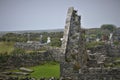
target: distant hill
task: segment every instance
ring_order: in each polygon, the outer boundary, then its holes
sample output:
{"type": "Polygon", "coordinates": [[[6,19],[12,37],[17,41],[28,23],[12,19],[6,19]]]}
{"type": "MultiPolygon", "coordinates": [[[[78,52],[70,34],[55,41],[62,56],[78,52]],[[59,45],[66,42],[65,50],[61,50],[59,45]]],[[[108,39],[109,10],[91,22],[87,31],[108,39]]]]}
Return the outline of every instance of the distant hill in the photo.
{"type": "Polygon", "coordinates": [[[27,33],[35,33],[48,32],[48,33],[51,32],[60,32],[65,30],[63,29],[49,29],[47,30],[27,30],[15,31],[0,31],[0,35],[2,35],[8,33],[20,33],[18,34],[27,33]]]}
{"type": "Polygon", "coordinates": [[[96,34],[102,31],[101,30],[100,28],[89,28],[91,29],[86,29],[86,34],[96,34]]]}

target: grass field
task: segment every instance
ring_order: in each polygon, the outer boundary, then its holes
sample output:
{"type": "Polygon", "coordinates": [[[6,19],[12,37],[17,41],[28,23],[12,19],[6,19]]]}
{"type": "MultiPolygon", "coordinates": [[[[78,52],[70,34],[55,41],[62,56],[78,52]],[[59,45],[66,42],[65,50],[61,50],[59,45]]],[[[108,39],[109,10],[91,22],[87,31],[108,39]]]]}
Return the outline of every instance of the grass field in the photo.
{"type": "MultiPolygon", "coordinates": [[[[59,78],[60,77],[60,64],[55,62],[52,62],[52,64],[51,63],[46,63],[42,65],[34,66],[33,67],[27,67],[28,69],[34,70],[34,72],[31,73],[30,75],[28,75],[28,77],[38,78],[37,79],[43,78],[44,76],[45,78],[55,77],[55,78],[59,78]],[[53,64],[54,63],[54,64],[53,64]]],[[[21,72],[21,71],[19,71],[17,68],[16,70],[10,70],[10,72],[21,72]]],[[[25,77],[25,76],[21,76],[21,77],[25,77]]],[[[11,76],[14,76],[14,75],[11,75],[11,76]]],[[[8,72],[9,72],[9,71],[8,72]]],[[[20,77],[20,76],[19,77],[20,77]]]]}
{"type": "Polygon", "coordinates": [[[50,64],[48,63],[46,64],[33,67],[29,68],[35,71],[29,76],[37,78],[46,77],[44,78],[54,77],[59,78],[60,74],[60,66],[57,62],[57,64],[50,64]]]}
{"type": "Polygon", "coordinates": [[[8,53],[9,54],[14,48],[14,42],[0,42],[0,53],[8,53]]]}

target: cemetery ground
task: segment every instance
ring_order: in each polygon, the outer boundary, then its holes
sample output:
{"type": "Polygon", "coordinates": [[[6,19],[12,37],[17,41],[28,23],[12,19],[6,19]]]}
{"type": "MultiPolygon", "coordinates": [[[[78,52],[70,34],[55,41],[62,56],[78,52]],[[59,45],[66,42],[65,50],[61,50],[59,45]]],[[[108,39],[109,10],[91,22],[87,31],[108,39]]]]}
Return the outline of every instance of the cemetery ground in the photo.
{"type": "MultiPolygon", "coordinates": [[[[46,78],[54,77],[59,78],[60,76],[60,64],[57,62],[47,62],[43,64],[38,64],[34,66],[29,66],[25,67],[27,66],[21,66],[32,70],[35,71],[29,74],[31,75],[23,76],[18,76],[20,77],[24,77],[22,78],[27,77],[33,77],[38,79],[41,78],[45,77],[46,78]]],[[[6,56],[4,57],[3,55],[7,55],[5,54],[10,55],[14,53],[12,53],[14,50],[14,42],[0,42],[0,64],[1,62],[1,61],[5,61],[6,58],[7,60],[6,56]]],[[[104,45],[104,43],[102,42],[92,42],[90,43],[86,43],[87,47],[87,48],[91,48],[99,45],[104,45]]],[[[115,65],[111,65],[114,67],[120,67],[120,63],[119,65],[118,63],[120,60],[119,56],[118,58],[113,59],[117,61],[117,65],[115,61],[115,65]]],[[[18,68],[14,69],[16,68],[10,69],[11,73],[12,72],[16,71],[14,72],[20,72],[19,69],[21,67],[18,68]]],[[[25,54],[29,53],[34,54],[36,54],[31,52],[33,51],[25,51],[25,54]]],[[[110,64],[106,64],[106,67],[111,66],[110,64]]],[[[21,53],[24,51],[20,50],[20,54],[21,53]]],[[[9,71],[9,70],[5,70],[6,71],[10,72],[9,71]]],[[[14,76],[16,75],[11,75],[14,76]]]]}
{"type": "MultiPolygon", "coordinates": [[[[45,64],[40,64],[33,66],[26,66],[28,67],[24,66],[22,67],[25,67],[34,71],[35,72],[30,73],[30,75],[26,76],[18,76],[21,77],[30,77],[39,78],[37,79],[41,78],[46,77],[44,78],[49,78],[53,76],[57,78],[59,78],[60,74],[60,66],[58,62],[53,62],[55,61],[49,62],[50,61],[43,63],[45,64]]],[[[4,63],[5,62],[7,58],[6,59],[7,56],[5,55],[9,55],[9,56],[14,53],[12,53],[14,50],[14,42],[0,42],[0,63],[4,63]]],[[[15,68],[8,70],[10,69],[7,70],[6,68],[5,72],[20,72],[18,66],[15,70],[15,68]]],[[[32,53],[32,51],[25,51],[28,52],[24,54],[31,53],[32,53]]],[[[16,76],[14,75],[9,75],[12,76],[16,76]]]]}

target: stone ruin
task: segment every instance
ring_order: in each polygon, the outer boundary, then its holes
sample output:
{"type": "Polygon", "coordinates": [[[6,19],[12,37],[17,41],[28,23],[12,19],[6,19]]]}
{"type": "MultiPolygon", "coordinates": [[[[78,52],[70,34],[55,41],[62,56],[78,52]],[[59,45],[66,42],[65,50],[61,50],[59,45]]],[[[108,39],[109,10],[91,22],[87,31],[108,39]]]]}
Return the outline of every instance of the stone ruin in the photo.
{"type": "Polygon", "coordinates": [[[76,80],[75,78],[76,78],[74,74],[77,73],[79,73],[79,69],[83,67],[84,67],[84,66],[86,62],[83,58],[84,57],[85,59],[86,55],[85,57],[86,52],[85,54],[85,49],[84,44],[85,46],[85,42],[84,38],[82,38],[84,34],[80,27],[81,22],[80,24],[81,17],[77,15],[77,11],[73,9],[75,8],[72,7],[68,9],[67,15],[65,28],[64,33],[62,47],[62,53],[63,55],[61,59],[62,59],[61,62],[61,76],[64,77],[72,77],[72,79],[74,78],[76,80]]]}
{"type": "MultiPolygon", "coordinates": [[[[50,57],[53,57],[51,58],[56,60],[54,61],[60,61],[60,79],[61,80],[120,80],[120,68],[113,68],[111,67],[107,68],[103,66],[104,63],[106,59],[106,56],[102,54],[101,55],[101,51],[107,54],[112,52],[113,53],[119,53],[119,51],[117,51],[119,48],[116,50],[114,52],[112,47],[106,47],[109,49],[107,49],[103,47],[98,47],[94,49],[93,50],[92,52],[87,52],[86,47],[85,36],[85,32],[82,28],[81,30],[81,26],[80,19],[81,21],[81,16],[78,15],[76,9],[75,11],[73,7],[70,7],[68,10],[67,15],[66,22],[63,39],[62,46],[60,50],[55,48],[56,49],[50,48],[48,48],[50,57]],[[95,50],[95,52],[99,52],[98,53],[94,53],[95,50]],[[61,49],[61,54],[60,52],[61,49]],[[55,53],[57,54],[52,54],[55,53]]],[[[27,49],[33,49],[35,50],[40,48],[43,46],[33,44],[29,45],[25,44],[24,45],[23,47],[23,43],[21,44],[18,43],[17,48],[21,47],[22,48],[28,47],[27,49]],[[29,46],[33,45],[31,46],[33,47],[29,47],[29,46]],[[22,47],[20,46],[22,45],[22,47]],[[34,47],[36,48],[33,48],[34,47]]],[[[40,61],[40,57],[41,55],[41,60],[45,59],[45,62],[47,57],[46,54],[40,54],[40,56],[37,55],[37,58],[33,56],[30,57],[32,57],[31,61],[38,59],[37,61],[41,62],[40,61]]],[[[17,76],[15,79],[11,78],[9,79],[5,79],[6,76],[3,76],[0,73],[0,80],[19,80],[17,76]],[[1,77],[2,77],[4,78],[2,79],[1,77]]],[[[37,80],[35,79],[27,78],[27,77],[24,79],[20,79],[23,80],[37,80]]],[[[41,78],[40,80],[46,80],[45,78],[41,78]]],[[[13,59],[12,61],[16,60],[15,58],[11,58],[13,59]]],[[[56,80],[52,78],[48,80],[56,80]]],[[[35,61],[31,63],[38,63],[35,61]]],[[[111,55],[113,56],[112,53],[111,55]]],[[[19,57],[21,58],[20,55],[19,57]]],[[[116,56],[118,56],[117,54],[116,56]]],[[[22,59],[24,59],[23,57],[22,59]]],[[[57,80],[60,80],[58,79],[57,80]]]]}
{"type": "Polygon", "coordinates": [[[75,11],[73,7],[70,7],[68,10],[67,15],[65,27],[64,33],[62,46],[61,49],[61,53],[62,53],[61,57],[60,66],[60,70],[61,74],[60,75],[63,80],[120,80],[120,69],[118,68],[106,68],[103,66],[105,59],[106,61],[106,56],[101,54],[95,54],[87,53],[86,47],[85,44],[85,39],[84,34],[85,36],[85,32],[82,28],[81,30],[81,26],[80,19],[81,21],[81,16],[78,15],[76,9],[75,11]]]}

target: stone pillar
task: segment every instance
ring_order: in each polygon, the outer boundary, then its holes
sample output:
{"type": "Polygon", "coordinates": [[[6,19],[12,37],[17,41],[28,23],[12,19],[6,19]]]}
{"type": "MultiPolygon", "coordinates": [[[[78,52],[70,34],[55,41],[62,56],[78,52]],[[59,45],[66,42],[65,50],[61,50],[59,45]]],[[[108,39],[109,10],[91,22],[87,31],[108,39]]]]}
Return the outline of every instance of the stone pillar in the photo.
{"type": "Polygon", "coordinates": [[[81,24],[80,22],[81,18],[77,13],[76,9],[75,11],[73,7],[70,7],[68,10],[67,15],[66,22],[65,26],[63,40],[62,45],[61,49],[62,48],[61,64],[61,77],[69,78],[73,80],[78,80],[77,74],[79,73],[79,68],[80,70],[83,65],[84,61],[84,59],[81,59],[85,57],[83,56],[85,51],[85,45],[83,41],[84,41],[83,36],[84,36],[80,26],[81,24]]]}

